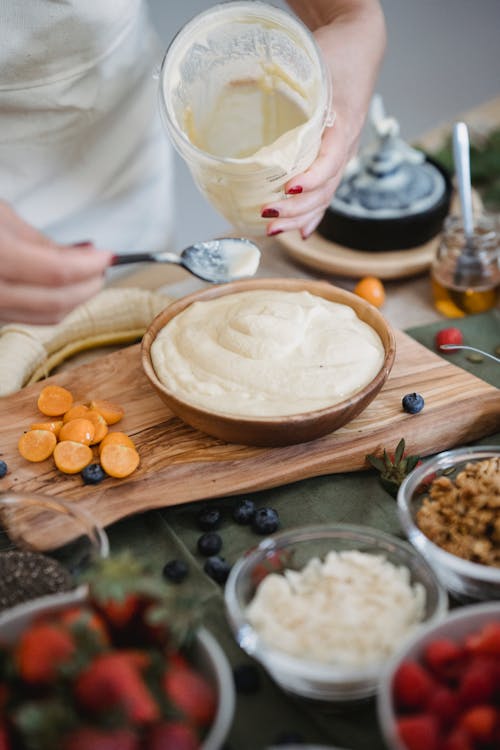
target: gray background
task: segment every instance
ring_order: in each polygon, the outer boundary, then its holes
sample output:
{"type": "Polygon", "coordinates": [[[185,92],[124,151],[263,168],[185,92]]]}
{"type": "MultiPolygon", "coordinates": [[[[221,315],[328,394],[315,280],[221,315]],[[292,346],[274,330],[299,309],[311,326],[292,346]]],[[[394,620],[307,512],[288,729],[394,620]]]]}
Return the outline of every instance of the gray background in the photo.
{"type": "MultiPolygon", "coordinates": [[[[387,113],[396,117],[400,123],[402,136],[409,141],[438,124],[452,120],[465,111],[500,94],[500,0],[382,0],[388,31],[388,46],[377,88],[383,97],[387,113]]],[[[176,247],[180,249],[194,241],[223,233],[228,223],[215,212],[195,187],[187,169],[180,158],[176,156],[176,247]]],[[[198,13],[214,4],[208,0],[148,0],[154,24],[166,48],[172,37],[183,24],[198,13]]],[[[287,7],[284,1],[272,0],[274,5],[287,7]]]]}

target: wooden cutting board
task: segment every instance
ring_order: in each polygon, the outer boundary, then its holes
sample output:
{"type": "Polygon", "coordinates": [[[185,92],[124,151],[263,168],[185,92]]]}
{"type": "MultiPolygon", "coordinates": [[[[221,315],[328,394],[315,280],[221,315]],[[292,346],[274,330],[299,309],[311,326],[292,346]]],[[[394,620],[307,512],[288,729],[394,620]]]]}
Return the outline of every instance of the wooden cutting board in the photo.
{"type": "MultiPolygon", "coordinates": [[[[278,448],[261,448],[228,444],[192,429],[173,415],[153,390],[142,371],[139,345],[129,347],[60,373],[43,382],[34,384],[0,401],[0,454],[10,468],[5,478],[0,480],[0,491],[10,490],[21,493],[43,493],[68,499],[87,511],[103,526],[136,512],[194,501],[264,489],[318,475],[366,469],[365,455],[393,449],[402,436],[410,453],[427,455],[492,434],[500,427],[500,391],[422,346],[404,333],[396,331],[397,353],[393,369],[383,389],[369,407],[353,421],[332,434],[308,443],[278,448]],[[38,464],[26,462],[18,453],[16,444],[23,431],[40,418],[36,405],[38,393],[49,381],[70,388],[76,401],[102,398],[115,401],[125,408],[125,418],[113,428],[123,430],[133,437],[141,456],[141,467],[127,479],[117,480],[109,478],[95,486],[84,485],[79,475],[64,475],[55,468],[52,459],[38,464]],[[416,416],[402,412],[401,399],[405,393],[418,391],[425,397],[425,409],[416,416]]],[[[31,523],[31,536],[43,541],[44,548],[68,536],[63,523],[49,523],[41,516],[31,523]]]]}

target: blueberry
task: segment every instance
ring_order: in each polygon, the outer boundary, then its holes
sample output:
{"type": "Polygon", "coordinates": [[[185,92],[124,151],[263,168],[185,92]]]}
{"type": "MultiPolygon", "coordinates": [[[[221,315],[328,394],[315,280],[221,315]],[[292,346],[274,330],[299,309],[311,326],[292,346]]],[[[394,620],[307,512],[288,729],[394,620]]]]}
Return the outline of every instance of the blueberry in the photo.
{"type": "Polygon", "coordinates": [[[8,470],[8,467],[5,461],[1,460],[0,461],[0,479],[4,477],[6,474],[8,470]]]}
{"type": "Polygon", "coordinates": [[[424,399],[420,394],[416,393],[409,393],[404,396],[402,400],[402,406],[404,411],[411,414],[415,414],[420,412],[424,406],[424,399]]]}
{"type": "Polygon", "coordinates": [[[255,503],[249,499],[245,499],[234,507],[232,516],[235,522],[241,525],[246,525],[250,524],[255,514],[255,503]]]}
{"type": "Polygon", "coordinates": [[[85,484],[97,484],[106,478],[107,474],[102,468],[100,464],[95,463],[87,465],[82,471],[81,475],[85,484]]]}
{"type": "Polygon", "coordinates": [[[259,670],[252,664],[240,664],[233,668],[233,677],[236,691],[240,694],[251,694],[255,693],[260,689],[261,683],[261,678],[259,670]]]}
{"type": "Polygon", "coordinates": [[[172,559],[165,564],[163,568],[163,576],[168,580],[174,583],[181,583],[187,576],[189,569],[187,563],[182,560],[176,559],[172,559]]]}
{"type": "Polygon", "coordinates": [[[204,565],[204,570],[206,574],[218,583],[225,583],[228,577],[230,570],[230,566],[225,559],[218,556],[212,556],[207,559],[204,565]]]}
{"type": "Polygon", "coordinates": [[[202,509],[199,513],[197,518],[200,529],[207,531],[213,530],[219,527],[221,522],[221,513],[220,509],[213,507],[207,507],[202,509]]]}
{"type": "Polygon", "coordinates": [[[258,508],[252,520],[252,528],[255,533],[262,535],[268,535],[274,533],[279,527],[279,517],[277,511],[271,508],[258,508]]]}
{"type": "Polygon", "coordinates": [[[197,544],[198,551],[203,555],[208,557],[216,555],[219,553],[222,547],[222,538],[217,532],[207,532],[199,537],[197,544]]]}

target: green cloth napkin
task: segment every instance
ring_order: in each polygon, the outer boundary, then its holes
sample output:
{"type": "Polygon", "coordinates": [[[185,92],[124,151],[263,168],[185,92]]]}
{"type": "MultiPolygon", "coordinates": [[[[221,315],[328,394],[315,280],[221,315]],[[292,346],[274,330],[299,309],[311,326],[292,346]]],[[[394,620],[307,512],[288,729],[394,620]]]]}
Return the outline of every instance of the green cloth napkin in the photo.
{"type": "MultiPolygon", "coordinates": [[[[287,695],[260,668],[261,688],[253,695],[238,695],[234,722],[225,748],[233,750],[263,750],[285,734],[295,735],[312,744],[332,745],[353,750],[382,750],[385,746],[378,728],[374,701],[368,701],[343,708],[309,701],[287,695]]],[[[196,519],[204,503],[197,502],[131,517],[108,528],[112,550],[130,547],[140,556],[148,557],[160,570],[168,559],[181,558],[187,561],[190,569],[189,578],[181,585],[193,587],[205,611],[204,624],[217,638],[233,667],[251,661],[236,644],[225,618],[222,587],[211,580],[203,571],[204,558],[197,552],[196,543],[201,533],[196,519]]],[[[279,512],[282,530],[305,525],[340,522],[368,525],[401,537],[402,533],[397,517],[395,500],[380,486],[375,472],[367,471],[318,477],[249,495],[259,507],[273,507],[279,512]]],[[[436,331],[449,325],[457,326],[464,332],[464,342],[492,353],[500,343],[500,314],[496,311],[455,321],[411,329],[408,334],[431,349],[436,331]]],[[[261,539],[247,527],[237,525],[231,518],[232,509],[243,498],[235,497],[209,501],[210,505],[220,507],[224,519],[219,532],[223,540],[222,555],[231,563],[261,539]]],[[[500,386],[500,364],[485,359],[482,363],[469,362],[464,353],[454,353],[452,361],[494,385],[500,386]]],[[[500,445],[500,432],[477,443],[500,445]]]]}
{"type": "MultiPolygon", "coordinates": [[[[500,359],[500,309],[495,309],[489,312],[448,321],[442,321],[429,325],[409,329],[407,333],[426,347],[435,351],[434,340],[436,333],[443,328],[452,327],[459,328],[463,334],[463,345],[473,346],[500,359]]],[[[500,364],[485,356],[482,362],[474,362],[469,359],[472,353],[465,350],[458,350],[447,355],[443,352],[439,355],[458,366],[459,366],[500,389],[500,364]]]]}

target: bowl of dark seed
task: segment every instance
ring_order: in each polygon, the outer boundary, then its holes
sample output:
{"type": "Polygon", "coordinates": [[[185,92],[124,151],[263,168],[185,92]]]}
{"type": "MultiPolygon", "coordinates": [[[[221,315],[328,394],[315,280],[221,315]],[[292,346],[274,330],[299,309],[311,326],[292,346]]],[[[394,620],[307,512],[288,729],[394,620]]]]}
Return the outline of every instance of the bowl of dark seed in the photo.
{"type": "Polygon", "coordinates": [[[82,597],[83,586],[79,584],[79,577],[94,559],[108,556],[109,548],[107,536],[88,514],[80,510],[72,502],[36,494],[19,494],[7,492],[0,494],[0,626],[10,618],[13,610],[41,605],[45,606],[48,601],[56,603],[61,599],[65,601],[82,597]],[[37,526],[45,528],[43,534],[37,531],[37,526]]]}

